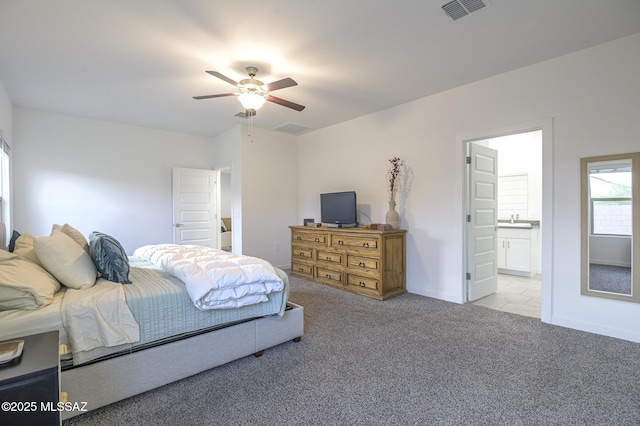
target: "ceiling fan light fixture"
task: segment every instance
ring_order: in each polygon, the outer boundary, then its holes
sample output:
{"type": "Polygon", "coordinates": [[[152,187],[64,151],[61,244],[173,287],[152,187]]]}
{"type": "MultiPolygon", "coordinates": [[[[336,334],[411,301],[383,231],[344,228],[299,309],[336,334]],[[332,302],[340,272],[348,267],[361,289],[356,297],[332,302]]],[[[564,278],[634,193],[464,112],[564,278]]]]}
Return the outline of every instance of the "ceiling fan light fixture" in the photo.
{"type": "Polygon", "coordinates": [[[238,99],[242,105],[246,110],[257,110],[261,108],[264,104],[268,95],[256,92],[250,91],[252,92],[246,92],[238,94],[238,99]]]}
{"type": "Polygon", "coordinates": [[[244,79],[239,82],[233,80],[216,71],[206,71],[207,73],[224,81],[238,88],[237,92],[199,96],[194,96],[196,100],[232,96],[237,97],[247,113],[246,115],[250,117],[255,115],[255,111],[261,108],[267,100],[276,104],[298,111],[304,110],[304,106],[270,95],[270,91],[278,90],[298,85],[292,78],[285,78],[266,85],[262,82],[254,78],[258,71],[257,67],[247,67],[246,70],[249,75],[249,79],[244,79]]]}

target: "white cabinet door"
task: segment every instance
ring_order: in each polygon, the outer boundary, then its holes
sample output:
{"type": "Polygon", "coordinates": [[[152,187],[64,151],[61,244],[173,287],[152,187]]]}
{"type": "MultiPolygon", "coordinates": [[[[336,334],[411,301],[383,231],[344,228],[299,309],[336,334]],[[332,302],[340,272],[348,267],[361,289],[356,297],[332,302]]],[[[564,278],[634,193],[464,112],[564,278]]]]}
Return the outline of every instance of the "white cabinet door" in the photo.
{"type": "Polygon", "coordinates": [[[530,240],[526,239],[510,238],[506,241],[507,245],[507,250],[506,269],[518,271],[529,272],[531,271],[531,247],[530,240]]]}
{"type": "Polygon", "coordinates": [[[506,267],[506,263],[507,249],[506,251],[507,243],[507,239],[503,237],[498,237],[497,242],[498,247],[497,250],[497,267],[501,269],[507,268],[506,267]]]}

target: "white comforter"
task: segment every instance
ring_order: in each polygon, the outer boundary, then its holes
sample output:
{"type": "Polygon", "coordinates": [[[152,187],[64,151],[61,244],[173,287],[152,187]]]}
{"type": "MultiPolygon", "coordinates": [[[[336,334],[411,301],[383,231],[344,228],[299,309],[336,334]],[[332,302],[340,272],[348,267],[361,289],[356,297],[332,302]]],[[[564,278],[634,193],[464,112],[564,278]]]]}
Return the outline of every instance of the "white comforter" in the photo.
{"type": "Polygon", "coordinates": [[[161,244],[140,247],[134,251],[134,255],[148,260],[185,283],[187,291],[195,306],[201,310],[233,308],[267,301],[270,292],[283,290],[284,284],[270,263],[258,258],[234,254],[204,246],[190,245],[161,244]]]}

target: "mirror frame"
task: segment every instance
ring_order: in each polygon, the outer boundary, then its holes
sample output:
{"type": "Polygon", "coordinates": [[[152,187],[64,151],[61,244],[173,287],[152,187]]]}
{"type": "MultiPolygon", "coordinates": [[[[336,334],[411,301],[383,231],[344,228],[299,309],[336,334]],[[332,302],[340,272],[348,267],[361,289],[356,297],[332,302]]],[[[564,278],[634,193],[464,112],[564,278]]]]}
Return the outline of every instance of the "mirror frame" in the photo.
{"type": "Polygon", "coordinates": [[[584,295],[640,303],[640,177],[640,152],[621,154],[582,158],[580,160],[581,186],[581,294],[584,295]],[[589,172],[588,167],[590,163],[620,160],[630,159],[632,163],[632,258],[631,295],[593,290],[589,290],[589,256],[590,216],[589,172]]]}

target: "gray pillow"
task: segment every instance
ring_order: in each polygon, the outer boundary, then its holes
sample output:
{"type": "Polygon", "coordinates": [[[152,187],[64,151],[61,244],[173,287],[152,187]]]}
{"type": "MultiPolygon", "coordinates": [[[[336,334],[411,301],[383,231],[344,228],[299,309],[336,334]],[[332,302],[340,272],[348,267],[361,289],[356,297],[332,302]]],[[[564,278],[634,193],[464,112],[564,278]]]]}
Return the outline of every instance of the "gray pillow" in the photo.
{"type": "Polygon", "coordinates": [[[130,268],[128,258],[124,249],[116,239],[109,235],[95,231],[89,235],[89,253],[102,277],[109,281],[125,284],[130,284],[129,276],[130,268]]]}
{"type": "Polygon", "coordinates": [[[8,250],[9,248],[9,252],[14,252],[16,240],[22,235],[18,232],[19,231],[13,230],[9,245],[8,250]]]}

